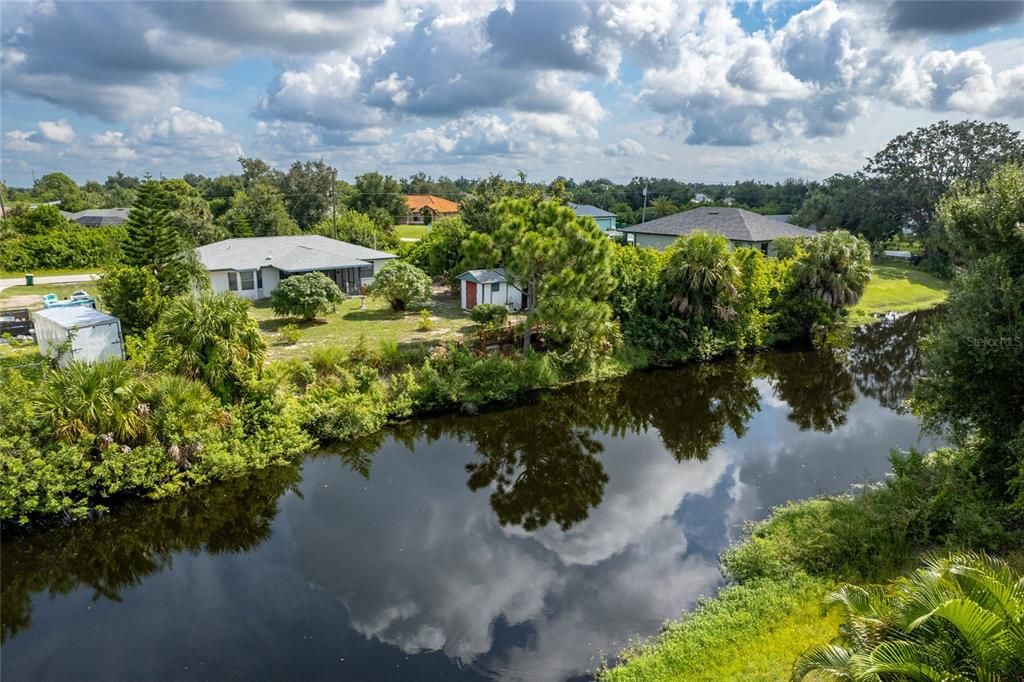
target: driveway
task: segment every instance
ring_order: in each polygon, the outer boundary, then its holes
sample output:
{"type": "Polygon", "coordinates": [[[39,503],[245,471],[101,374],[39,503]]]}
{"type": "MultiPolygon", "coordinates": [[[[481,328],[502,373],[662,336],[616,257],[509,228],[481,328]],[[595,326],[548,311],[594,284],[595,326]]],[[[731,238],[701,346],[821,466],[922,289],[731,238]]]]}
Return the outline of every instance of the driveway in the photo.
{"type": "MultiPolygon", "coordinates": [[[[84,274],[76,274],[45,276],[37,276],[33,279],[35,285],[61,284],[93,281],[99,279],[102,273],[88,273],[84,274]]],[[[24,277],[0,279],[0,292],[9,287],[24,285],[25,281],[24,277]]]]}

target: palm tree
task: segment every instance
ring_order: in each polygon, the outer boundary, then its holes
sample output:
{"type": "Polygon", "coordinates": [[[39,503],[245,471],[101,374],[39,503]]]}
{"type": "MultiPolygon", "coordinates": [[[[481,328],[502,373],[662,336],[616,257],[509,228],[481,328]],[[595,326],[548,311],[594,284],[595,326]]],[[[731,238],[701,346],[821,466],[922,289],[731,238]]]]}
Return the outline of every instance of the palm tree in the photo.
{"type": "Polygon", "coordinates": [[[670,249],[665,272],[667,287],[672,308],[680,313],[691,317],[700,323],[711,320],[731,320],[737,315],[733,305],[737,292],[739,270],[734,261],[728,240],[719,235],[699,231],[678,240],[670,249]]]}
{"type": "Polygon", "coordinates": [[[191,378],[203,380],[221,400],[232,400],[241,394],[246,383],[260,374],[266,355],[266,345],[257,322],[249,314],[249,301],[227,292],[217,294],[206,292],[196,296],[183,296],[174,300],[162,315],[156,327],[157,350],[155,356],[156,363],[160,368],[191,378]]]}
{"type": "Polygon", "coordinates": [[[674,214],[679,212],[679,208],[668,198],[663,196],[659,196],[652,201],[651,206],[651,210],[655,218],[658,218],[674,214]]]}
{"type": "Polygon", "coordinates": [[[840,606],[845,614],[838,638],[830,645],[814,647],[804,653],[795,663],[792,679],[797,682],[812,673],[823,679],[880,682],[890,680],[925,681],[968,680],[998,682],[1024,679],[1024,580],[1003,561],[983,555],[967,553],[941,558],[926,558],[923,568],[886,586],[844,586],[826,598],[826,606],[840,606]]]}
{"type": "Polygon", "coordinates": [[[38,411],[46,427],[63,440],[73,442],[87,435],[112,439],[123,444],[132,444],[144,436],[146,411],[142,397],[142,388],[134,373],[124,361],[114,360],[105,363],[91,364],[73,362],[63,369],[48,372],[37,402],[38,411]]]}
{"type": "Polygon", "coordinates": [[[806,244],[806,254],[794,264],[794,279],[798,286],[806,290],[814,297],[835,310],[854,304],[859,300],[870,277],[870,250],[867,243],[846,231],[841,230],[824,233],[808,240],[806,244]]]}

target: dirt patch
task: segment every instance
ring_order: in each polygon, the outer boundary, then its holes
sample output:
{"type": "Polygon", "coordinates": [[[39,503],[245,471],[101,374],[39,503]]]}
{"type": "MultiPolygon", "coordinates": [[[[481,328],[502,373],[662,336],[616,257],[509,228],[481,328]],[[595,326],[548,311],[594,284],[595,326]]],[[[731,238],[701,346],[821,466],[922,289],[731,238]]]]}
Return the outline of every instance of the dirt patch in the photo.
{"type": "Polygon", "coordinates": [[[41,297],[38,295],[33,295],[16,295],[0,299],[0,309],[28,308],[33,310],[41,307],[41,297]]]}

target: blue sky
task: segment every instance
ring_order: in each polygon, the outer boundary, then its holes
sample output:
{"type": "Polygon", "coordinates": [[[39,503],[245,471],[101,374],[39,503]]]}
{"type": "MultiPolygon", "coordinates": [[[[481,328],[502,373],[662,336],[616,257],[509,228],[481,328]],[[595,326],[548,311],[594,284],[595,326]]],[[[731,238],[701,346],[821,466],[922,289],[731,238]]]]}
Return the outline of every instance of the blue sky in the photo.
{"type": "Polygon", "coordinates": [[[524,170],[531,178],[669,176],[691,181],[816,178],[854,169],[893,135],[943,119],[1001,120],[1024,129],[1024,1],[932,1],[685,2],[670,0],[571,2],[510,1],[335,3],[265,2],[5,2],[2,6],[2,178],[18,187],[47,172],[62,170],[78,180],[102,179],[116,171],[170,176],[235,172],[239,155],[259,156],[277,165],[322,157],[348,178],[369,170],[469,177],[524,170]]]}

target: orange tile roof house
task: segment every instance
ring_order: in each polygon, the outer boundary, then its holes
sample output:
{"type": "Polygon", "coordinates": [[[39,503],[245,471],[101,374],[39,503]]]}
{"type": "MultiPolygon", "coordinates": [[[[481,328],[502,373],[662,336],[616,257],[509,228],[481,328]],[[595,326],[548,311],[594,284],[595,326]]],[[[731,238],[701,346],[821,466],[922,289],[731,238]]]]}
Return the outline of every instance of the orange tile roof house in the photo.
{"type": "Polygon", "coordinates": [[[428,224],[438,217],[458,215],[459,209],[458,203],[438,196],[426,194],[404,195],[409,211],[406,221],[407,224],[428,224]]]}

